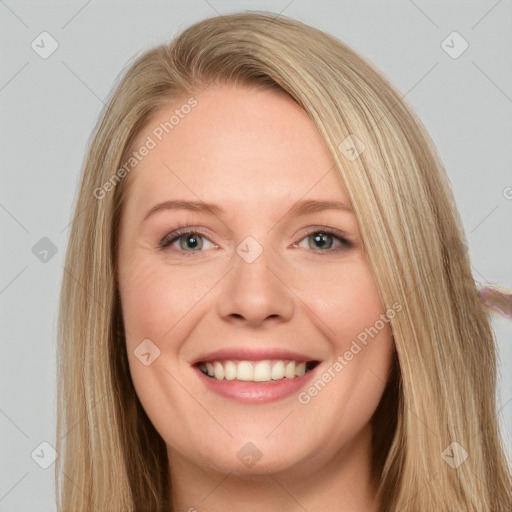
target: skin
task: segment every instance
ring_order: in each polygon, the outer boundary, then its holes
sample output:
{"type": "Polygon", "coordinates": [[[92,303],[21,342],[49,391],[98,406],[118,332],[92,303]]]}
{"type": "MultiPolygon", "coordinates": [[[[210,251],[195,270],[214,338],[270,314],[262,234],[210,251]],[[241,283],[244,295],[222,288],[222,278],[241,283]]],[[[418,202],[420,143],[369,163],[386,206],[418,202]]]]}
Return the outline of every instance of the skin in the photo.
{"type": "MultiPolygon", "coordinates": [[[[377,511],[376,487],[370,483],[371,416],[378,405],[388,379],[393,343],[389,323],[307,404],[300,403],[296,394],[267,404],[241,404],[207,390],[190,364],[211,349],[246,346],[279,347],[307,354],[322,362],[316,370],[319,379],[362,331],[385,314],[363,246],[356,217],[350,210],[324,210],[301,216],[288,214],[292,205],[301,199],[332,200],[351,205],[322,139],[306,113],[284,94],[230,85],[214,85],[195,96],[198,104],[137,166],[127,178],[129,187],[121,218],[118,275],[131,377],[142,405],[168,448],[175,510],[242,511],[303,511],[377,511]],[[199,212],[163,209],[144,219],[149,210],[158,203],[178,199],[214,202],[226,211],[218,216],[199,212]],[[181,225],[202,230],[198,249],[186,234],[163,250],[158,242],[181,225]],[[249,264],[235,250],[248,235],[257,240],[264,252],[249,264]],[[133,352],[145,338],[160,349],[160,355],[146,367],[133,352]],[[243,464],[236,453],[249,441],[263,454],[251,468],[243,464]],[[354,245],[346,249],[335,236],[317,244],[314,237],[323,226],[336,229],[354,245]],[[342,248],[337,254],[326,250],[342,248]]],[[[139,134],[133,147],[140,147],[158,124],[167,120],[187,99],[162,108],[139,134]]]]}

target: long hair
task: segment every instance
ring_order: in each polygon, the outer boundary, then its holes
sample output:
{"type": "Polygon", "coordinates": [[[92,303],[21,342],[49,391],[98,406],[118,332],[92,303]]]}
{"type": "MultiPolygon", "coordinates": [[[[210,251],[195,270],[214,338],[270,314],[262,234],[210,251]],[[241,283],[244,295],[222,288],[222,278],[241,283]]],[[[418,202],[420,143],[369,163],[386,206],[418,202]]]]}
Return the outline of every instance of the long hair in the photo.
{"type": "Polygon", "coordinates": [[[316,126],[336,164],[334,171],[345,187],[358,220],[362,238],[384,308],[398,302],[403,308],[390,322],[396,350],[394,373],[373,419],[373,472],[379,478],[381,511],[419,512],[504,512],[512,509],[510,468],[500,436],[496,408],[496,341],[473,279],[463,228],[443,165],[425,128],[398,92],[375,67],[335,37],[293,19],[267,13],[247,12],[209,18],[190,26],[171,41],[139,55],[118,80],[90,142],[71,227],[63,277],[59,315],[58,408],[56,484],[59,511],[167,511],[171,495],[169,470],[165,444],[143,411],[130,378],[117,282],[117,250],[120,216],[130,175],[119,171],[133,152],[133,140],[160,107],[194,95],[215,82],[282,91],[302,107],[316,126]]]}

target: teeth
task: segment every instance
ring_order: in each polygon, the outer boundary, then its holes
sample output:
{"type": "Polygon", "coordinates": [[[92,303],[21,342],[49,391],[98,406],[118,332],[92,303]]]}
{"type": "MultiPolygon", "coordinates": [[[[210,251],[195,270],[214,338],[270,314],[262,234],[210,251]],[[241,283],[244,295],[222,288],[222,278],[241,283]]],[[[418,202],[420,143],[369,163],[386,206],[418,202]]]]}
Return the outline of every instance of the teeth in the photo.
{"type": "Polygon", "coordinates": [[[214,365],[214,375],[215,379],[219,380],[223,380],[225,375],[225,371],[224,368],[220,362],[215,362],[214,365]]]}
{"type": "Polygon", "coordinates": [[[285,366],[285,377],[290,379],[295,377],[295,369],[296,365],[294,361],[289,361],[285,366]]]}
{"type": "Polygon", "coordinates": [[[270,381],[272,378],[271,368],[270,361],[263,361],[257,363],[254,368],[254,375],[253,380],[259,382],[270,381]]]}
{"type": "Polygon", "coordinates": [[[227,361],[224,366],[225,374],[225,379],[228,380],[232,380],[236,378],[237,374],[237,367],[233,361],[227,361]]]}
{"type": "Polygon", "coordinates": [[[203,363],[199,366],[203,372],[217,380],[237,380],[249,382],[264,382],[281,380],[284,378],[291,379],[303,376],[309,369],[304,362],[278,360],[248,361],[218,361],[203,363]]]}
{"type": "Polygon", "coordinates": [[[279,380],[285,377],[285,363],[282,361],[277,361],[272,367],[271,372],[271,376],[272,380],[279,380]]]}
{"type": "Polygon", "coordinates": [[[237,378],[238,380],[247,381],[253,381],[253,377],[254,373],[252,364],[246,361],[243,361],[238,364],[237,371],[237,378]]]}

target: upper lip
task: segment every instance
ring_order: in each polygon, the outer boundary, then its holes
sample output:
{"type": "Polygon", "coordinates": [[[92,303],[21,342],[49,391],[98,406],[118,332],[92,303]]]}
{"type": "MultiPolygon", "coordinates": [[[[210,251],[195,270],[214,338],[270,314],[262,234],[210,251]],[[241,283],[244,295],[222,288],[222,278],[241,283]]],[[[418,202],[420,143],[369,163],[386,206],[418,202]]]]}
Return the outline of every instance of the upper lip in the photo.
{"type": "Polygon", "coordinates": [[[313,357],[290,350],[274,348],[234,347],[215,350],[207,353],[195,359],[191,364],[196,364],[211,361],[234,360],[245,360],[249,361],[266,360],[290,360],[302,362],[315,361],[320,361],[313,357]]]}

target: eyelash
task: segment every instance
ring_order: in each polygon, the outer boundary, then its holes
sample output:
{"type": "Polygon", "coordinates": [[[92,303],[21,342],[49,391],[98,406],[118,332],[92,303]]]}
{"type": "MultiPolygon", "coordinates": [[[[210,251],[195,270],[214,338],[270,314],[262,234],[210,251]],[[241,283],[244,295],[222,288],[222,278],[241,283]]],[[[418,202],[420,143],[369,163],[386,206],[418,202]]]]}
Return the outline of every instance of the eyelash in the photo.
{"type": "MultiPolygon", "coordinates": [[[[320,250],[313,250],[313,252],[320,255],[331,254],[337,254],[353,247],[353,243],[340,234],[338,231],[331,228],[324,228],[318,229],[318,228],[307,233],[303,238],[317,234],[325,234],[336,238],[341,242],[342,246],[334,249],[320,250]]],[[[183,229],[179,228],[168,234],[161,240],[158,246],[159,249],[163,250],[171,246],[173,243],[184,235],[199,235],[209,240],[209,239],[204,233],[199,230],[192,230],[189,228],[183,229]]],[[[194,253],[201,252],[204,251],[182,251],[181,249],[177,249],[178,252],[182,252],[184,255],[193,257],[194,253]]]]}

